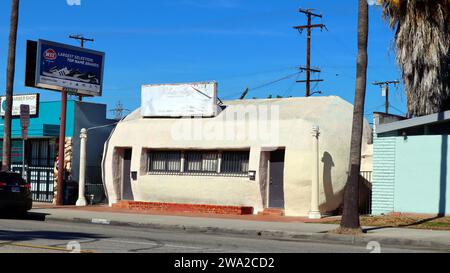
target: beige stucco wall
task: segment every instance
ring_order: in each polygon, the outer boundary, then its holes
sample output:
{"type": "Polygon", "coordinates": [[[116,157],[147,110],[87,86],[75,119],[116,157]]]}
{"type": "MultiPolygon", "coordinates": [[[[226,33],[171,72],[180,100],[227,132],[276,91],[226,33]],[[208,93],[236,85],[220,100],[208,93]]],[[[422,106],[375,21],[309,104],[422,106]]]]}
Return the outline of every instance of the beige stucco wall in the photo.
{"type": "MultiPolygon", "coordinates": [[[[352,105],[337,97],[317,97],[313,98],[298,98],[263,100],[252,100],[224,102],[227,107],[216,119],[196,119],[193,126],[191,119],[141,119],[138,109],[116,127],[107,147],[104,179],[111,204],[120,200],[120,156],[114,148],[133,147],[131,171],[138,171],[138,179],[131,182],[135,201],[146,201],[227,205],[242,205],[255,207],[255,213],[265,208],[267,201],[267,155],[275,147],[282,147],[286,149],[284,177],[285,211],[288,216],[306,216],[310,208],[312,165],[312,128],[315,123],[321,128],[320,145],[320,196],[321,210],[325,212],[332,211],[340,205],[342,198],[342,190],[346,180],[348,165],[352,116],[353,110],[352,105]],[[256,181],[252,181],[248,178],[148,175],[145,171],[146,160],[142,150],[150,148],[185,149],[250,149],[250,157],[249,170],[257,170],[256,181]],[[234,110],[257,109],[268,107],[273,110],[272,115],[276,120],[270,123],[274,130],[269,130],[274,137],[270,140],[254,139],[252,132],[260,129],[260,120],[264,115],[260,113],[257,119],[247,118],[224,122],[223,117],[234,110]],[[195,126],[191,137],[186,137],[187,133],[182,128],[195,126]],[[223,132],[230,133],[229,138],[221,137],[223,132]],[[202,138],[195,136],[199,131],[204,133],[202,138]],[[237,130],[231,131],[232,125],[237,130]]],[[[365,124],[364,143],[368,143],[371,135],[369,124],[365,124]]]]}

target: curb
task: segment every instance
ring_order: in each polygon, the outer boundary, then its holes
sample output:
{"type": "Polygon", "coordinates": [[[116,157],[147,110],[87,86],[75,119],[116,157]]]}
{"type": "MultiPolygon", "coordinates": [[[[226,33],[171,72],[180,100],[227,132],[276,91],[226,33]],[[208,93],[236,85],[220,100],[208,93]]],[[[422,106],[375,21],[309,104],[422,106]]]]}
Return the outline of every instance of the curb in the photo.
{"type": "Polygon", "coordinates": [[[210,227],[175,224],[142,223],[111,220],[106,219],[80,218],[62,217],[47,215],[44,221],[52,221],[73,222],[89,224],[132,227],[139,228],[146,228],[162,230],[179,231],[212,234],[227,234],[245,236],[250,236],[254,238],[262,238],[275,240],[298,241],[305,241],[314,242],[342,244],[360,246],[367,246],[371,242],[376,242],[383,246],[387,246],[399,248],[417,248],[450,251],[450,244],[439,243],[430,241],[409,239],[390,238],[379,236],[351,236],[334,234],[322,233],[292,232],[288,232],[277,230],[234,229],[226,228],[210,227]]]}

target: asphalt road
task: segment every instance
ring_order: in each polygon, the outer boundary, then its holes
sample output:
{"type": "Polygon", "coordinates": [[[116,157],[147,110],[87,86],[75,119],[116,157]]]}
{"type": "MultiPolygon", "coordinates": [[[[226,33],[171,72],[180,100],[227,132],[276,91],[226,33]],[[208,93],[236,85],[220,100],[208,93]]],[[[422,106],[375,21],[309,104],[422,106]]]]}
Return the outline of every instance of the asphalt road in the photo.
{"type": "MultiPolygon", "coordinates": [[[[100,253],[369,253],[366,247],[308,242],[270,240],[258,238],[250,238],[234,236],[223,234],[204,234],[174,231],[156,230],[151,229],[88,224],[67,222],[51,221],[44,222],[37,219],[2,219],[0,221],[0,253],[57,253],[74,251],[100,253]]],[[[386,253],[425,252],[425,250],[411,249],[396,249],[381,246],[381,252],[386,253]]]]}

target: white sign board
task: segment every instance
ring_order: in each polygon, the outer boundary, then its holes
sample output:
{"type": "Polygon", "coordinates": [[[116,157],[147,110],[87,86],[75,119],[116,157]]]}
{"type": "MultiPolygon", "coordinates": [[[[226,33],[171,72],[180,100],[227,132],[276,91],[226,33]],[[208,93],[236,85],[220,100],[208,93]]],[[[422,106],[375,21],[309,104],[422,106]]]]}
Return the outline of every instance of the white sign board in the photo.
{"type": "MultiPolygon", "coordinates": [[[[30,115],[37,115],[38,113],[39,95],[37,94],[30,94],[28,95],[17,95],[13,96],[13,104],[12,115],[17,117],[20,116],[20,105],[29,105],[30,109],[30,115]]],[[[0,96],[1,110],[0,112],[1,116],[5,116],[6,101],[6,97],[4,96],[0,96]]]]}
{"type": "Polygon", "coordinates": [[[156,85],[146,85],[142,86],[141,95],[141,115],[144,117],[213,117],[217,115],[217,82],[202,82],[200,83],[164,84],[156,85]]]}

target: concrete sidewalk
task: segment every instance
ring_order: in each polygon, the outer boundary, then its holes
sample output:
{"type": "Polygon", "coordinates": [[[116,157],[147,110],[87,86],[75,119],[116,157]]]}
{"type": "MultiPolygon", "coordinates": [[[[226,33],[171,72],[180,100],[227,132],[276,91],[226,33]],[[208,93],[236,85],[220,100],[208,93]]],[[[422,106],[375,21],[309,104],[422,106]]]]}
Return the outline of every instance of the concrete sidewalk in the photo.
{"type": "Polygon", "coordinates": [[[382,245],[409,248],[422,248],[437,249],[450,252],[450,231],[436,231],[401,228],[377,228],[365,227],[367,233],[361,236],[352,236],[329,234],[327,232],[337,228],[337,225],[320,223],[307,223],[300,221],[279,221],[257,220],[249,218],[236,216],[232,218],[226,218],[202,216],[175,216],[158,214],[128,213],[76,208],[37,208],[30,211],[31,215],[45,215],[45,221],[71,221],[87,223],[111,225],[139,227],[170,230],[183,230],[192,232],[213,233],[219,233],[284,240],[311,241],[357,245],[365,245],[374,240],[382,245]]]}

